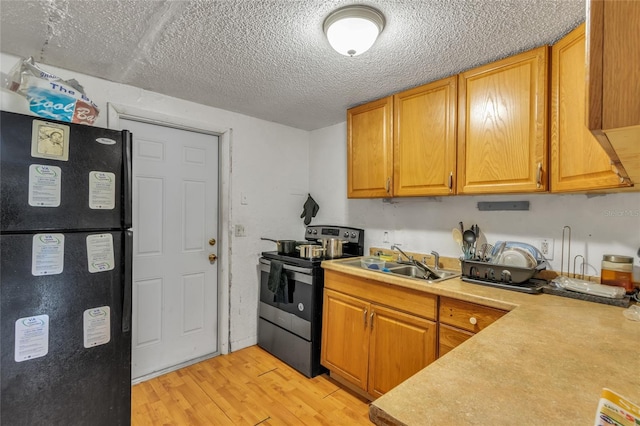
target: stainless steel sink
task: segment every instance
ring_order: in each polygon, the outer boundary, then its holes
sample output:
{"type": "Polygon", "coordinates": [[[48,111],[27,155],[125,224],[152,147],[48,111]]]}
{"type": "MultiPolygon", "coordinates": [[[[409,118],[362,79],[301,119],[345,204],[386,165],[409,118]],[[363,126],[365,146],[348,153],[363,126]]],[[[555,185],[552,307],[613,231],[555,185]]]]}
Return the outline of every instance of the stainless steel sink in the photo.
{"type": "Polygon", "coordinates": [[[405,277],[423,280],[429,282],[440,282],[452,278],[462,275],[456,271],[442,270],[438,270],[433,272],[439,277],[435,278],[427,278],[429,274],[417,266],[411,265],[404,265],[400,266],[388,268],[390,273],[405,276],[405,277]]]}
{"type": "Polygon", "coordinates": [[[423,278],[425,275],[425,271],[424,271],[418,267],[410,265],[401,266],[390,268],[388,268],[390,273],[401,275],[413,278],[423,278]]]}
{"type": "MultiPolygon", "coordinates": [[[[443,281],[460,276],[462,274],[457,271],[440,269],[434,272],[439,276],[435,279],[425,279],[425,273],[422,269],[415,265],[393,262],[386,262],[384,271],[380,270],[379,273],[389,273],[430,283],[440,282],[443,281]]],[[[361,268],[360,258],[356,260],[344,262],[343,265],[352,267],[361,268]]]]}

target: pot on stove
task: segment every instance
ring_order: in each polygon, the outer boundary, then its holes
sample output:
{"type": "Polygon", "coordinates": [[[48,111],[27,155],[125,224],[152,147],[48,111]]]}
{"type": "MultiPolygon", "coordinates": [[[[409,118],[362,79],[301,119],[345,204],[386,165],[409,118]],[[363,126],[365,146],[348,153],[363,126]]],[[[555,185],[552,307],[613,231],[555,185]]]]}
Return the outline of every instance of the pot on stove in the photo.
{"type": "Polygon", "coordinates": [[[277,245],[277,250],[278,254],[290,255],[295,253],[297,242],[294,240],[278,240],[267,238],[262,237],[261,240],[265,240],[275,242],[277,245]]]}
{"type": "Polygon", "coordinates": [[[313,244],[303,244],[298,246],[294,249],[300,251],[300,258],[313,259],[318,259],[323,257],[325,250],[322,246],[313,244]]]}
{"type": "Polygon", "coordinates": [[[325,250],[325,257],[330,259],[339,258],[343,256],[343,245],[346,241],[335,238],[323,238],[322,241],[322,245],[325,250]]]}

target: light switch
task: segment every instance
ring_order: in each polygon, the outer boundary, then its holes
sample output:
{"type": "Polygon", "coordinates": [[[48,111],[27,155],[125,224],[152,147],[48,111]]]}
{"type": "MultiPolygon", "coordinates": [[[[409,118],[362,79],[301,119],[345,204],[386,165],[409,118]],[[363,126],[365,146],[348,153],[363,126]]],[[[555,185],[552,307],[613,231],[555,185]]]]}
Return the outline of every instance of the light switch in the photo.
{"type": "Polygon", "coordinates": [[[238,224],[236,224],[234,228],[234,233],[235,237],[246,237],[246,233],[244,225],[238,224]]]}

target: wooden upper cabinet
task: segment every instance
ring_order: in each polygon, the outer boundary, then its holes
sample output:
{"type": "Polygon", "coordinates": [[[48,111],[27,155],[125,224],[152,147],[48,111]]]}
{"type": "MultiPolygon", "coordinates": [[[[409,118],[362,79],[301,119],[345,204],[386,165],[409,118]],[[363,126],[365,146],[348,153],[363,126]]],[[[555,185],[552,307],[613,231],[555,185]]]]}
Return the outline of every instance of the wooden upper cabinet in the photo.
{"type": "Polygon", "coordinates": [[[459,79],[457,189],[460,194],[543,192],[547,190],[548,184],[547,114],[548,46],[541,47],[461,73],[459,79]]]}
{"type": "Polygon", "coordinates": [[[415,88],[394,95],[394,139],[393,196],[434,196],[455,194],[454,182],[456,174],[456,137],[457,77],[453,76],[415,88]]]}
{"type": "Polygon", "coordinates": [[[627,177],[637,185],[640,181],[640,0],[589,0],[587,4],[587,22],[586,26],[587,52],[587,125],[614,162],[623,177],[627,177]]]}
{"type": "Polygon", "coordinates": [[[550,182],[552,192],[563,192],[623,187],[628,185],[622,183],[612,167],[611,160],[595,137],[586,126],[585,115],[586,108],[585,87],[585,26],[583,23],[552,47],[551,103],[550,138],[551,153],[550,182]]]}
{"type": "Polygon", "coordinates": [[[347,111],[347,175],[348,187],[347,194],[348,198],[365,198],[388,197],[392,194],[393,153],[392,140],[392,121],[393,95],[385,98],[352,108],[347,111]]]}

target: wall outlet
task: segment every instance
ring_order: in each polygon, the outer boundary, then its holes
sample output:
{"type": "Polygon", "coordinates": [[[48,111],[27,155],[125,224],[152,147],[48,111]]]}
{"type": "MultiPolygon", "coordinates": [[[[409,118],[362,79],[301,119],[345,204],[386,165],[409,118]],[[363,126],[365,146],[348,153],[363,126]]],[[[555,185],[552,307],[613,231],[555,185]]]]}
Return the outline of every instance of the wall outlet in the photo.
{"type": "Polygon", "coordinates": [[[544,256],[548,260],[553,260],[554,254],[554,240],[551,238],[543,238],[538,240],[537,241],[536,246],[544,256]]]}
{"type": "Polygon", "coordinates": [[[244,225],[238,224],[236,224],[234,228],[234,233],[235,237],[246,237],[246,233],[244,225]]]}

